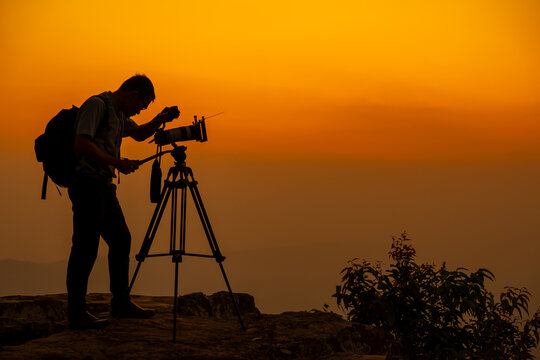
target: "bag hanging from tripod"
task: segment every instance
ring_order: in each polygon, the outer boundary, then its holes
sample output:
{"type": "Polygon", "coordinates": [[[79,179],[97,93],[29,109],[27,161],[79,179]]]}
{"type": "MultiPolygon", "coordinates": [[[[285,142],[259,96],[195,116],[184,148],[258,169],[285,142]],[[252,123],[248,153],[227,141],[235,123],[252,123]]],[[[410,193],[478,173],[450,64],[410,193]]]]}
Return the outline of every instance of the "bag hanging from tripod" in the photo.
{"type": "Polygon", "coordinates": [[[157,157],[152,164],[151,180],[150,185],[150,199],[151,203],[158,203],[160,199],[161,195],[161,189],[162,173],[160,165],[160,160],[159,162],[157,157]]]}
{"type": "MultiPolygon", "coordinates": [[[[71,109],[63,109],[46,124],[45,132],[36,139],[34,148],[37,161],[43,163],[44,174],[41,199],[45,199],[48,179],[50,177],[55,184],[62,187],[68,187],[73,179],[75,166],[77,158],[74,149],[76,125],[76,121],[79,108],[73,105],[71,109]]],[[[108,119],[108,102],[104,96],[97,95],[105,104],[105,113],[103,119],[108,119]]]]}

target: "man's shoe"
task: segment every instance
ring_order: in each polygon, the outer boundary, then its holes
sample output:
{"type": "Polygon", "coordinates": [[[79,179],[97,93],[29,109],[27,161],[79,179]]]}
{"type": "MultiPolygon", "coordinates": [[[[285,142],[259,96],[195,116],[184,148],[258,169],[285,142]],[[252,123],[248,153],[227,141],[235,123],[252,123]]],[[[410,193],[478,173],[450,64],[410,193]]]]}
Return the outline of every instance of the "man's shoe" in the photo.
{"type": "Polygon", "coordinates": [[[106,319],[100,319],[86,311],[80,314],[72,315],[68,315],[68,322],[69,328],[78,330],[99,329],[104,327],[108,325],[109,321],[106,319]]]}
{"type": "Polygon", "coordinates": [[[111,316],[115,318],[138,318],[142,319],[149,318],[155,315],[155,310],[145,309],[136,304],[130,300],[128,300],[120,303],[113,301],[111,304],[111,316]]]}

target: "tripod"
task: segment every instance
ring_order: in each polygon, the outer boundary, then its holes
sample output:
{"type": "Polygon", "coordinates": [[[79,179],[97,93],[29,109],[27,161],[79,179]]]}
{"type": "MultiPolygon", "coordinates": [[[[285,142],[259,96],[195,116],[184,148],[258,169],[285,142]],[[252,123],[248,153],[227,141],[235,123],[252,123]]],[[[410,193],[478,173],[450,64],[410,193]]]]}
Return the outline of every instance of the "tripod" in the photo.
{"type": "Polygon", "coordinates": [[[174,296],[174,302],[173,309],[174,313],[173,336],[173,343],[176,339],[177,312],[178,300],[178,265],[182,260],[183,256],[214,258],[219,265],[242,329],[246,330],[222,263],[226,259],[221,253],[215,237],[192,171],[185,163],[186,156],[185,152],[187,148],[183,146],[175,146],[171,152],[176,164],[170,168],[158,201],[139,252],[136,256],[138,263],[129,287],[130,293],[142,263],[147,257],[172,256],[172,261],[175,265],[174,296]],[[189,188],[205,233],[213,255],[186,253],[186,222],[187,188],[189,188]],[[148,254],[169,198],[172,198],[171,211],[170,246],[169,253],[157,254],[148,254]],[[180,202],[180,229],[177,235],[177,225],[178,189],[181,189],[180,202]]]}

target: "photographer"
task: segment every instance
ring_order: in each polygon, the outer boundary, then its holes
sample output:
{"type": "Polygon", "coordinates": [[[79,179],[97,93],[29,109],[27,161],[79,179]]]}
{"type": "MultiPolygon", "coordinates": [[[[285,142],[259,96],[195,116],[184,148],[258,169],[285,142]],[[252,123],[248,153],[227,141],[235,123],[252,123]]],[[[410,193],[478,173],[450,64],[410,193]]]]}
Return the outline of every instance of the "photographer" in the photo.
{"type": "Polygon", "coordinates": [[[88,279],[97,256],[100,236],[104,239],[109,247],[108,257],[110,280],[110,290],[112,294],[111,315],[115,317],[148,318],[154,315],[154,311],[141,308],[130,300],[128,278],[131,237],[116,195],[116,186],[113,181],[116,169],[123,174],[129,174],[138,169],[138,163],[134,160],[120,158],[120,148],[123,137],[129,136],[138,141],[142,141],[153,135],[164,122],[171,121],[174,116],[167,107],[151,121],[139,126],[131,118],[147,108],[156,99],[152,82],[145,75],[136,75],[125,81],[118,90],[91,97],[82,105],[77,116],[74,148],[78,158],[75,168],[74,180],[68,191],[73,207],[73,230],[72,245],[67,272],[68,308],[68,320],[70,328],[79,329],[99,328],[108,324],[108,320],[95,317],[86,310],[86,296],[88,279]]]}

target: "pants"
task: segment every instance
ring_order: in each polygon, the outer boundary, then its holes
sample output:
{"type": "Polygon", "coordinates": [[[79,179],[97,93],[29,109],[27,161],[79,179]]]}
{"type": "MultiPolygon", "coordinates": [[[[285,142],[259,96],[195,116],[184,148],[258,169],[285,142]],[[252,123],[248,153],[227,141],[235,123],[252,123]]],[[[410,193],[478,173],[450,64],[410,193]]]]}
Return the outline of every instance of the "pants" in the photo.
{"type": "Polygon", "coordinates": [[[68,311],[73,314],[84,312],[86,308],[86,296],[88,279],[97,257],[100,235],[109,247],[108,257],[110,280],[110,290],[115,301],[121,301],[129,299],[129,259],[131,240],[131,236],[121,208],[116,195],[116,186],[108,182],[101,182],[89,179],[76,180],[68,190],[73,207],[73,229],[72,246],[67,271],[68,311]]]}

